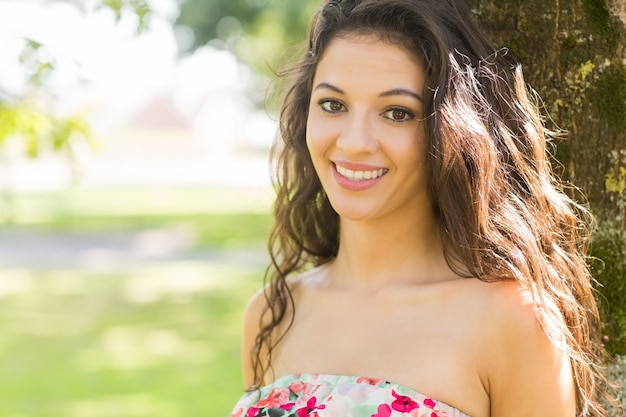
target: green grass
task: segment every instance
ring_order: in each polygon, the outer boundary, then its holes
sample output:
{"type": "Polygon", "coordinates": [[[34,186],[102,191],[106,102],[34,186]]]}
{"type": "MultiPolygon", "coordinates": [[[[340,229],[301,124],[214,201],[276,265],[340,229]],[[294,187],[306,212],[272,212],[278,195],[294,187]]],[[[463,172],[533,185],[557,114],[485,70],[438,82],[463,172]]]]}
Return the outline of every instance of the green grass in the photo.
{"type": "Polygon", "coordinates": [[[271,224],[270,207],[272,196],[271,190],[263,189],[186,188],[182,189],[119,189],[88,191],[71,191],[52,193],[24,194],[10,196],[10,211],[5,208],[4,212],[12,212],[11,226],[23,229],[34,229],[40,231],[71,233],[96,233],[179,227],[190,231],[198,248],[218,247],[229,248],[252,246],[259,247],[265,245],[271,224]]]}
{"type": "Polygon", "coordinates": [[[38,224],[18,224],[10,227],[25,230],[36,230],[42,232],[57,233],[88,234],[109,233],[119,231],[134,231],[154,229],[182,229],[187,231],[191,234],[195,248],[222,248],[265,247],[271,224],[271,217],[265,213],[208,213],[204,214],[178,215],[174,214],[165,215],[121,216],[83,216],[77,215],[65,217],[59,217],[49,222],[38,224]]]}
{"type": "Polygon", "coordinates": [[[72,217],[101,218],[182,215],[190,215],[214,213],[267,213],[273,198],[273,190],[264,188],[129,188],[86,190],[76,189],[59,192],[41,193],[27,193],[4,196],[13,208],[15,222],[23,224],[36,224],[53,222],[57,219],[72,217]]]}
{"type": "Polygon", "coordinates": [[[0,417],[19,417],[190,416],[227,416],[242,391],[239,348],[241,314],[246,301],[255,290],[262,274],[260,270],[193,263],[181,263],[134,270],[123,274],[93,274],[73,270],[36,272],[16,269],[0,269],[0,335],[0,417]]]}
{"type": "MultiPolygon", "coordinates": [[[[261,284],[264,269],[218,261],[165,262],[127,268],[116,273],[98,273],[82,270],[50,270],[0,267],[0,417],[214,417],[227,416],[242,392],[240,361],[240,333],[242,312],[248,298],[261,284]]],[[[92,234],[178,227],[191,231],[197,248],[264,248],[270,224],[271,190],[211,189],[121,189],[13,195],[10,206],[0,204],[0,219],[13,211],[11,228],[61,234],[92,234]]]]}

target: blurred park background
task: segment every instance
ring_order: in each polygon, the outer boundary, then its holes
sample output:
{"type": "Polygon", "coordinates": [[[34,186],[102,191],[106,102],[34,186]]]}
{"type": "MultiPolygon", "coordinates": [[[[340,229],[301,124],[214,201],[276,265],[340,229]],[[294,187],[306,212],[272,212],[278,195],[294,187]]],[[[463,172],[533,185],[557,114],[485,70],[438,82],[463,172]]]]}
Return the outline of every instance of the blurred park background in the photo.
{"type": "MultiPolygon", "coordinates": [[[[249,296],[260,287],[267,260],[265,241],[269,229],[272,195],[267,157],[276,129],[277,104],[273,71],[294,60],[318,0],[0,0],[0,417],[226,416],[241,393],[239,340],[241,313],[249,296]]],[[[622,0],[468,0],[474,15],[497,43],[507,47],[524,65],[527,80],[540,92],[550,125],[568,131],[567,138],[554,144],[555,165],[563,178],[581,188],[598,219],[598,230],[592,243],[594,276],[603,317],[605,344],[619,364],[610,368],[616,380],[625,380],[626,328],[626,3],[622,0]]]]}

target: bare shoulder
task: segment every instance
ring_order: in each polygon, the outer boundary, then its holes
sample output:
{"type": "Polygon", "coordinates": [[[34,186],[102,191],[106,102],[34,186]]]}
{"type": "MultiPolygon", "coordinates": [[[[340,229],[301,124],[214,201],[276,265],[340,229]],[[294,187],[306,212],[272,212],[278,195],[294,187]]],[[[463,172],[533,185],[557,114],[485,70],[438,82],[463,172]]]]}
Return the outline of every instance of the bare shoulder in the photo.
{"type": "Polygon", "coordinates": [[[535,305],[530,294],[515,282],[490,283],[482,289],[484,306],[483,317],[487,330],[486,358],[485,362],[492,417],[507,416],[511,417],[532,415],[538,417],[546,416],[571,417],[575,415],[575,386],[568,357],[553,345],[537,318],[535,305]]]}
{"type": "MultiPolygon", "coordinates": [[[[248,388],[254,381],[254,357],[256,356],[257,344],[257,338],[263,326],[268,324],[272,314],[265,314],[268,310],[269,306],[267,297],[270,291],[270,284],[266,284],[263,288],[259,289],[249,300],[244,311],[243,318],[242,341],[242,366],[244,387],[248,388]]],[[[286,284],[291,292],[299,286],[301,275],[295,275],[286,279],[286,284]]],[[[264,351],[265,346],[260,346],[261,351],[259,357],[262,359],[267,357],[267,352],[264,351]]],[[[279,323],[274,330],[280,332],[286,323],[279,323]]],[[[287,314],[291,314],[288,306],[287,314]]]]}
{"type": "Polygon", "coordinates": [[[261,327],[261,320],[267,307],[267,301],[265,295],[265,288],[260,288],[249,300],[244,311],[243,319],[242,340],[242,366],[244,387],[247,388],[253,383],[254,376],[253,357],[255,353],[256,339],[261,327]]]}
{"type": "Polygon", "coordinates": [[[264,287],[255,292],[248,301],[244,311],[244,330],[249,327],[256,332],[258,331],[261,317],[267,306],[267,301],[265,293],[267,291],[267,287],[264,287]]]}
{"type": "Polygon", "coordinates": [[[486,324],[485,329],[492,333],[501,343],[512,337],[527,336],[532,335],[538,337],[544,336],[536,316],[534,304],[531,295],[519,283],[511,281],[493,282],[485,282],[475,279],[465,281],[459,290],[465,300],[466,305],[476,311],[478,318],[486,324]]]}
{"type": "Polygon", "coordinates": [[[541,326],[537,316],[534,302],[531,294],[517,282],[506,281],[486,284],[483,295],[484,312],[484,319],[488,322],[491,333],[497,343],[495,347],[508,350],[520,344],[536,343],[543,345],[550,345],[548,338],[541,326]]]}

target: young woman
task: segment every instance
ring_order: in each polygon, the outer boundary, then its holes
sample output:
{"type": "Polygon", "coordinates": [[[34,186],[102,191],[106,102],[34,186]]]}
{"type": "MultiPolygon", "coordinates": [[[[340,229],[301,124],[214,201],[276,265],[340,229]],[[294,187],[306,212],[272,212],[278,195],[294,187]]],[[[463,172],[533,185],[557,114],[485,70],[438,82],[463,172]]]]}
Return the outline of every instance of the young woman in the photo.
{"type": "Polygon", "coordinates": [[[598,338],[599,322],[584,254],[588,214],[561,191],[546,154],[547,133],[523,80],[521,70],[483,37],[460,0],[328,0],[321,6],[311,26],[308,50],[295,69],[281,115],[281,141],[275,148],[277,201],[270,248],[273,261],[268,286],[251,300],[245,315],[243,357],[244,380],[249,390],[234,408],[232,417],[288,416],[353,417],[427,416],[518,417],[563,417],[603,415],[597,392],[605,382],[597,367],[603,349],[598,338]]]}

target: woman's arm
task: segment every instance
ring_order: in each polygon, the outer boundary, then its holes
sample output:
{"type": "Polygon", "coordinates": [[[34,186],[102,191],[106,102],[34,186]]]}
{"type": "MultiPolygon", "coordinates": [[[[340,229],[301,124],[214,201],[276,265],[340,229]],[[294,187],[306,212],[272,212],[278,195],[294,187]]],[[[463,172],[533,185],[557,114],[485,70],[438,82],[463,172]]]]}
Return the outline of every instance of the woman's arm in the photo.
{"type": "Polygon", "coordinates": [[[493,343],[488,373],[491,409],[491,417],[574,417],[576,413],[576,401],[575,384],[569,359],[565,354],[552,344],[536,317],[530,296],[515,283],[498,284],[491,313],[493,322],[493,343]]]}

